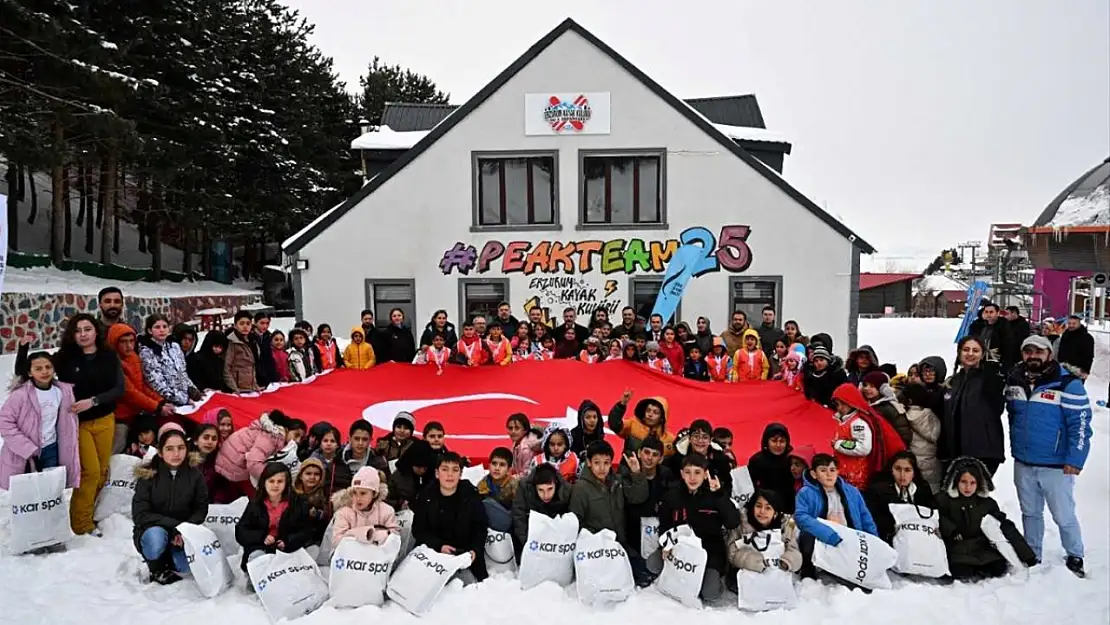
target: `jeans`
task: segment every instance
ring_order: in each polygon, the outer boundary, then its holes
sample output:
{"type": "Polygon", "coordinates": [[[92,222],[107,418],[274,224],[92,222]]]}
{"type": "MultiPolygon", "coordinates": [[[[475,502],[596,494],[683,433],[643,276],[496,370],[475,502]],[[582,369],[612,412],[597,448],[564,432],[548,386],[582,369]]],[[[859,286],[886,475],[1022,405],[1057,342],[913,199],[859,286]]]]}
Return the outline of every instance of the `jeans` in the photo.
{"type": "Polygon", "coordinates": [[[37,466],[40,471],[45,469],[59,467],[59,450],[58,445],[56,442],[41,448],[37,462],[37,466]]]}
{"type": "Polygon", "coordinates": [[[141,551],[145,560],[152,562],[162,558],[166,550],[170,548],[174,569],[180,573],[186,573],[190,570],[187,558],[183,548],[172,546],[169,532],[163,527],[155,526],[144,530],[140,540],[141,551]]]}
{"type": "Polygon", "coordinates": [[[1043,467],[1028,465],[1015,460],[1014,479],[1022,515],[1023,534],[1036,556],[1041,560],[1044,530],[1043,511],[1046,503],[1053,518],[1059,529],[1062,544],[1067,555],[1082,558],[1085,554],[1079,522],[1075,511],[1074,488],[1075,476],[1065,475],[1062,468],[1043,467]]]}
{"type": "Polygon", "coordinates": [[[485,498],[483,502],[487,518],[489,529],[501,532],[509,532],[512,528],[512,514],[493,498],[485,498]]]}

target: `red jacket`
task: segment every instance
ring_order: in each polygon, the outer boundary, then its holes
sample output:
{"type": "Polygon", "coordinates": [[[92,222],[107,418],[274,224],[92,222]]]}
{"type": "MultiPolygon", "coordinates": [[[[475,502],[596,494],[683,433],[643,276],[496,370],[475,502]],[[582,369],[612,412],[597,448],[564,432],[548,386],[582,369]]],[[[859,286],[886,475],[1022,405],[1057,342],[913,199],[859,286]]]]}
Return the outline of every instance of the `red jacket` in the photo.
{"type": "Polygon", "coordinates": [[[660,341],[660,352],[670,363],[672,373],[678,375],[682,374],[685,362],[685,353],[681,344],[676,341],[669,345],[664,341],[660,341]]]}

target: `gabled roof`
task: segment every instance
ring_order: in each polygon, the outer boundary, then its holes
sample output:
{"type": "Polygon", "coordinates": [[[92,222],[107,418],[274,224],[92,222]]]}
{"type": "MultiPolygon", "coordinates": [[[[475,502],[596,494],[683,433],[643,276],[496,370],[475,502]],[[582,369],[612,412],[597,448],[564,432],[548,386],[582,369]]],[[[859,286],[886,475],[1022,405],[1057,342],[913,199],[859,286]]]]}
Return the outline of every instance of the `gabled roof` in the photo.
{"type": "Polygon", "coordinates": [[[459,107],[460,105],[446,104],[406,103],[386,102],[380,122],[381,125],[386,126],[396,132],[421,131],[430,130],[442,121],[459,107]]]}
{"type": "Polygon", "coordinates": [[[862,291],[882,287],[901,282],[909,282],[922,277],[922,274],[902,273],[861,273],[859,279],[859,290],[862,291]]]}
{"type": "Polygon", "coordinates": [[[720,131],[704,116],[669,92],[614,50],[572,19],[568,18],[534,44],[510,65],[449,116],[436,126],[421,140],[342,204],[324,214],[304,230],[285,242],[284,253],[295,253],[416,159],[493,95],[553,43],[570,30],[577,34],[620,66],[633,77],[730,152],[859,248],[863,253],[874,253],[875,249],[839,221],[827,213],[720,131]]]}

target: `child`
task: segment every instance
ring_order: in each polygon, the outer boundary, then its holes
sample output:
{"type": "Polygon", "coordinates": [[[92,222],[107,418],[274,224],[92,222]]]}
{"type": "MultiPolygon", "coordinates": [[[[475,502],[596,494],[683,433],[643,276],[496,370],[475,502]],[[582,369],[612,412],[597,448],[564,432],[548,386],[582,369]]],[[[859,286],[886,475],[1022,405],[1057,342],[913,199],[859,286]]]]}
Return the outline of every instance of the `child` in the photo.
{"type": "Polygon", "coordinates": [[[590,445],[587,449],[587,464],[578,480],[571,488],[569,510],[578,517],[580,527],[594,533],[607,529],[615,533],[618,541],[623,545],[629,545],[624,511],[626,504],[641,504],[648,498],[648,486],[639,461],[633,452],[624,457],[629,470],[627,478],[613,471],[614,450],[605,440],[590,445]]]}
{"type": "Polygon", "coordinates": [[[579,456],[571,451],[572,438],[569,430],[557,424],[552,424],[545,429],[541,444],[543,452],[533,457],[532,463],[533,467],[546,463],[556,467],[564,480],[571,484],[576,481],[579,469],[579,456]]]}
{"type": "Polygon", "coordinates": [[[817,520],[820,519],[878,536],[878,530],[859,490],[838,475],[838,460],[829,454],[817,454],[813,459],[812,468],[805,477],[807,483],[797,494],[795,504],[795,520],[802,533],[799,541],[804,563],[804,577],[813,577],[812,553],[815,539],[835,548],[843,540],[838,533],[817,520]]]}
{"type": "Polygon", "coordinates": [[[309,334],[300,328],[291,329],[289,336],[290,346],[288,350],[289,381],[298,382],[303,381],[315,375],[319,368],[315,353],[311,348],[309,334]]]}
{"type": "Polygon", "coordinates": [[[24,362],[13,389],[0,410],[0,436],[4,440],[0,451],[0,489],[8,490],[11,476],[61,466],[66,469],[66,488],[78,487],[80,474],[78,423],[77,415],[71,410],[74,400],[72,385],[56,381],[52,358],[47,352],[39,351],[30,354],[24,362]]]}
{"type": "MultiPolygon", "coordinates": [[[[526,335],[514,337],[513,362],[517,362],[533,360],[535,355],[532,349],[531,339],[526,335]]],[[[526,327],[522,325],[521,328],[526,327]]]]}
{"type": "Polygon", "coordinates": [[[422,440],[415,440],[397,461],[396,468],[389,477],[389,490],[387,494],[387,502],[396,510],[409,509],[415,502],[420,492],[432,481],[436,458],[427,442],[422,440]]]}
{"type": "Polygon", "coordinates": [[[545,361],[554,359],[556,343],[554,337],[550,335],[546,335],[541,340],[541,347],[536,353],[536,360],[545,361]]]}
{"type": "Polygon", "coordinates": [[[684,366],[683,374],[685,378],[702,381],[710,381],[710,376],[708,366],[701,358],[700,350],[696,345],[692,345],[689,350],[684,366]]]}
{"type": "Polygon", "coordinates": [[[353,538],[360,542],[379,545],[385,542],[391,534],[400,534],[400,528],[396,519],[395,510],[384,501],[388,493],[388,486],[384,484],[379,471],[369,467],[360,470],[355,476],[350,487],[335,494],[332,499],[335,511],[332,533],[332,545],[338,545],[344,538],[353,538]]]}
{"type": "Polygon", "coordinates": [[[940,492],[942,479],[940,462],[937,458],[937,442],[940,435],[941,423],[939,418],[928,405],[931,395],[922,383],[910,382],[903,387],[901,395],[906,408],[906,417],[913,431],[909,449],[915,456],[923,478],[929,484],[931,491],[935,494],[940,492]]]}
{"type": "Polygon", "coordinates": [[[757,490],[747,503],[741,514],[741,525],[731,532],[728,538],[728,558],[731,565],[737,569],[760,573],[769,567],[777,567],[784,571],[795,573],[801,568],[803,560],[798,544],[798,528],[791,515],[784,513],[777,493],[767,490],[757,490]],[[784,548],[782,555],[775,560],[766,560],[764,553],[770,541],[770,532],[780,530],[784,548]]]}
{"type": "Polygon", "coordinates": [[[343,352],[343,360],[346,367],[350,369],[365,370],[369,369],[376,364],[376,356],[372,346],[365,339],[365,330],[360,326],[355,326],[351,331],[350,337],[351,341],[343,352]]]}
{"type": "Polygon", "coordinates": [[[1008,520],[990,494],[994,487],[989,471],[978,459],[961,457],[952,462],[944,480],[945,490],[937,498],[940,521],[940,532],[946,546],[950,573],[955,579],[974,580],[1004,576],[1008,570],[1008,563],[981,530],[982,519],[990,514],[1000,522],[1002,531],[1021,561],[1029,567],[1037,563],[1036,556],[1014,524],[1008,520]]]}
{"type": "Polygon", "coordinates": [[[667,374],[672,374],[673,370],[669,361],[661,352],[659,343],[654,341],[646,342],[645,350],[646,354],[645,359],[645,364],[651,369],[667,374]]]}
{"type": "Polygon", "coordinates": [[[761,450],[749,458],[747,465],[750,477],[755,488],[773,491],[782,502],[781,511],[791,515],[794,511],[793,499],[795,481],[791,471],[791,455],[790,435],[786,426],[780,423],[771,423],[766,426],[761,439],[761,450]]]}
{"type": "Polygon", "coordinates": [[[619,360],[623,359],[622,352],[622,346],[620,340],[615,339],[608,342],[608,350],[605,359],[606,361],[613,360],[619,360]]]}
{"type": "Polygon", "coordinates": [[[425,426],[423,430],[423,439],[428,443],[432,450],[435,457],[434,463],[438,463],[438,458],[448,452],[445,442],[445,429],[441,422],[434,421],[430,421],[425,426]]]}
{"type": "MultiPolygon", "coordinates": [[[[295,429],[296,421],[277,409],[263,414],[246,428],[236,431],[220,445],[216,462],[216,470],[237,487],[242,494],[251,497],[255,494],[256,488],[255,481],[259,479],[266,467],[266,460],[283,449],[291,441],[299,441],[301,432],[295,429]]],[[[292,489],[291,479],[288,488],[292,489]]]]}
{"type": "Polygon", "coordinates": [[[640,362],[647,362],[647,356],[646,352],[648,340],[646,332],[640,331],[635,337],[634,341],[636,346],[637,352],[640,356],[640,362]]]}
{"type": "Polygon", "coordinates": [[[481,338],[478,334],[473,322],[468,321],[463,324],[463,335],[456,345],[455,357],[458,364],[473,367],[484,365],[489,361],[490,356],[481,338]]]}
{"type": "Polygon", "coordinates": [[[802,366],[805,362],[805,358],[802,352],[795,350],[791,350],[785,357],[782,362],[782,366],[775,379],[780,380],[788,387],[797,391],[803,391],[803,385],[804,375],[802,372],[802,366]]]}
{"type": "Polygon", "coordinates": [[[520,347],[521,340],[527,340],[530,346],[531,340],[531,327],[529,323],[525,321],[520,323],[517,327],[516,333],[511,340],[511,344],[515,353],[520,347]]]}
{"type": "Polygon", "coordinates": [[[438,552],[459,555],[470,553],[471,565],[455,574],[464,585],[482,582],[487,576],[484,553],[488,530],[485,508],[475,487],[461,477],[463,461],[456,454],[448,452],[441,457],[435,473],[435,481],[421,491],[413,505],[412,537],[416,546],[424,545],[438,552]]]}
{"type": "Polygon", "coordinates": [[[372,426],[366,421],[358,418],[349,428],[348,444],[343,448],[341,459],[347,466],[352,476],[366,466],[372,466],[381,470],[388,470],[388,462],[371,450],[370,445],[372,438],[372,426]]]}
{"type": "Polygon", "coordinates": [[[715,427],[712,433],[712,442],[716,444],[723,451],[725,456],[729,459],[730,466],[730,470],[737,468],[738,464],[734,453],[732,449],[733,439],[733,434],[729,428],[725,427],[715,427]]]}
{"type": "Polygon", "coordinates": [[[733,365],[732,358],[728,355],[726,345],[721,337],[715,336],[713,339],[713,345],[710,352],[706,357],[706,362],[711,382],[733,382],[732,373],[733,365]]]}
{"type": "Polygon", "coordinates": [[[294,489],[297,494],[305,498],[309,506],[309,514],[313,527],[313,534],[310,544],[321,544],[327,527],[331,519],[331,506],[323,480],[324,470],[323,463],[317,459],[309,458],[300,465],[299,470],[294,482],[294,489]]]}
{"type": "Polygon", "coordinates": [[[484,341],[486,349],[488,349],[490,356],[490,363],[501,366],[509,365],[512,361],[512,347],[510,341],[502,335],[503,329],[501,323],[496,319],[487,326],[488,338],[484,341]]]}
{"type": "Polygon", "coordinates": [[[329,324],[324,323],[317,326],[316,340],[313,346],[316,356],[316,361],[319,363],[320,371],[327,371],[344,367],[343,357],[339,349],[337,342],[333,340],[332,334],[332,330],[329,324]]]}
{"type": "Polygon", "coordinates": [[[893,456],[886,470],[874,476],[872,483],[864,494],[866,502],[879,531],[879,535],[886,543],[892,543],[895,530],[895,521],[889,508],[891,504],[912,504],[921,509],[935,509],[937,505],[932,492],[919,471],[915,457],[908,451],[901,451],[893,456]]]}
{"type": "Polygon", "coordinates": [[[258,340],[253,331],[253,317],[249,311],[239,310],[234,317],[234,326],[227,335],[228,345],[224,358],[223,382],[226,389],[234,393],[255,392],[260,391],[256,368],[260,356],[258,340]]]}
{"type": "Polygon", "coordinates": [[[194,451],[190,453],[190,465],[196,467],[201,473],[205,482],[209,504],[227,504],[233,502],[239,495],[238,490],[216,471],[216,462],[218,449],[220,443],[218,429],[216,425],[206,423],[199,425],[193,436],[193,443],[194,451]]]}
{"type": "Polygon", "coordinates": [[[530,513],[534,511],[550,518],[568,513],[571,488],[560,476],[557,470],[549,465],[541,465],[533,471],[520,479],[512,509],[512,527],[515,551],[518,563],[524,546],[528,543],[528,534],[530,513]]]}
{"type": "Polygon", "coordinates": [[[394,418],[391,432],[378,439],[375,450],[377,454],[390,463],[395,462],[412,443],[415,426],[415,418],[410,412],[400,411],[394,418]]]}
{"type": "Polygon", "coordinates": [[[282,331],[276,330],[271,334],[270,341],[270,347],[277,377],[276,381],[283,382],[290,382],[290,376],[289,355],[286,350],[286,337],[282,331]]]}
{"type": "Polygon", "coordinates": [[[156,441],[157,418],[151,415],[144,414],[135,416],[129,428],[125,450],[125,454],[142,459],[156,441]]]}
{"type": "Polygon", "coordinates": [[[584,460],[585,449],[593,442],[604,440],[604,432],[601,420],[601,412],[599,406],[589,399],[582,401],[578,409],[578,425],[570,431],[571,451],[579,456],[579,460],[584,460]]]}
{"type": "Polygon", "coordinates": [[[790,468],[791,474],[794,479],[794,487],[793,491],[794,496],[805,486],[805,477],[808,473],[813,459],[815,455],[815,450],[812,445],[806,444],[802,444],[790,454],[790,468]]]}
{"type": "Polygon", "coordinates": [[[659,397],[650,397],[639,400],[635,406],[632,417],[625,418],[627,408],[632,396],[632,390],[625,390],[621,397],[608,412],[608,427],[624,440],[623,453],[627,454],[635,450],[643,440],[652,434],[664,444],[664,458],[674,454],[675,435],[666,430],[667,408],[666,399],[659,397]]]}
{"type": "Polygon", "coordinates": [[[888,423],[894,427],[904,444],[908,447],[912,442],[913,432],[903,407],[896,399],[887,374],[881,371],[875,371],[865,374],[859,388],[863,396],[878,415],[886,419],[888,423]]]}
{"type": "Polygon", "coordinates": [[[498,447],[492,450],[489,461],[489,471],[477,485],[478,493],[482,495],[490,530],[506,532],[511,530],[512,520],[511,512],[519,480],[510,473],[513,457],[510,449],[503,447],[498,447]]]}
{"type": "Polygon", "coordinates": [[[221,445],[235,432],[233,419],[229,411],[221,408],[217,409],[216,420],[217,429],[221,445]]]}
{"type": "Polygon", "coordinates": [[[749,328],[743,332],[743,346],[733,354],[733,379],[739,382],[762,380],[768,380],[769,366],[768,357],[763,353],[758,332],[749,328]]]}
{"type": "Polygon", "coordinates": [[[789,352],[789,341],[784,337],[779,337],[774,342],[773,349],[769,359],[770,371],[770,375],[768,379],[775,379],[782,369],[785,360],[789,352]]]}
{"type": "Polygon", "coordinates": [[[506,425],[507,432],[512,444],[513,461],[512,468],[512,475],[518,476],[528,472],[532,465],[532,458],[541,451],[540,433],[533,431],[527,416],[522,413],[514,413],[507,418],[506,425]]]}
{"type": "Polygon", "coordinates": [[[643,361],[641,353],[639,349],[634,341],[624,341],[622,348],[622,358],[630,362],[637,363],[642,363],[643,361]]]}
{"type": "Polygon", "coordinates": [[[598,363],[602,360],[601,347],[601,342],[599,338],[595,336],[590,336],[585,342],[585,346],[579,353],[577,359],[581,362],[592,364],[598,363]]]}
{"type": "Polygon", "coordinates": [[[437,375],[442,375],[446,364],[451,360],[451,350],[445,346],[446,338],[443,333],[438,331],[433,334],[431,344],[422,348],[414,359],[413,364],[434,366],[437,371],[437,375]]]}
{"type": "Polygon", "coordinates": [[[340,449],[340,431],[334,427],[331,427],[320,436],[320,445],[311,457],[321,463],[322,469],[322,480],[326,500],[330,502],[331,497],[337,492],[346,488],[350,485],[353,475],[346,463],[342,461],[340,449]]]}
{"type": "Polygon", "coordinates": [[[871,476],[883,468],[890,456],[905,448],[898,437],[887,437],[881,428],[885,422],[875,416],[858,388],[850,383],[844,383],[833,394],[837,427],[832,446],[844,479],[859,489],[866,489],[870,482],[871,476]]]}
{"type": "MultiPolygon", "coordinates": [[[[235,534],[237,543],[242,547],[241,569],[246,572],[248,562],[264,554],[278,552],[291,553],[311,544],[314,528],[309,515],[309,507],[306,500],[294,492],[289,468],[282,463],[272,462],[266,465],[259,477],[259,487],[242,514],[236,526],[235,534]]],[[[248,591],[253,593],[254,585],[248,578],[248,591]]]]}

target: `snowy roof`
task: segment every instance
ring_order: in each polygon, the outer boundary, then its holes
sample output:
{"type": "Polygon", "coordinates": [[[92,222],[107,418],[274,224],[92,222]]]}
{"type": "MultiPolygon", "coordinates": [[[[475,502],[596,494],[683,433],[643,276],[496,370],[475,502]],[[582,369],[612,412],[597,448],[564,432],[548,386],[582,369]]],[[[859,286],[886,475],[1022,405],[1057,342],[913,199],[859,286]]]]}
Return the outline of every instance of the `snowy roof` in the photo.
{"type": "Polygon", "coordinates": [[[341,202],[323,213],[300,230],[289,237],[289,238],[282,242],[282,248],[283,250],[288,247],[291,243],[309,232],[318,224],[322,222],[341,207],[345,202],[341,202]]]}
{"type": "Polygon", "coordinates": [[[861,273],[859,279],[859,291],[867,290],[916,279],[921,277],[921,274],[913,273],[861,273]]]}
{"type": "Polygon", "coordinates": [[[1066,228],[1101,226],[1110,226],[1110,156],[1100,164],[1090,170],[1069,186],[1047,206],[1031,227],[1066,228]]]}
{"type": "Polygon", "coordinates": [[[942,274],[934,274],[924,277],[915,283],[914,288],[914,293],[934,293],[946,291],[959,291],[966,292],[969,287],[966,283],[942,274]]]}

